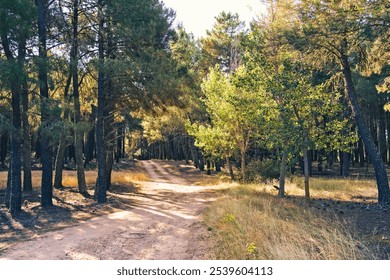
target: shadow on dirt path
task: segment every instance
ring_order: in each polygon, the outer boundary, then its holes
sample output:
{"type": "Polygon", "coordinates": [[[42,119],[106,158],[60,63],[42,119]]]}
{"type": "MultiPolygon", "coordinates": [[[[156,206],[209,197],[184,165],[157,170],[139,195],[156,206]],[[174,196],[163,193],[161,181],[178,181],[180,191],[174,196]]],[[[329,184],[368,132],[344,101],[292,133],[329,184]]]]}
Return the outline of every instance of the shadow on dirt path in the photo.
{"type": "Polygon", "coordinates": [[[15,244],[9,248],[0,256],[0,260],[11,259],[37,259],[56,260],[75,259],[79,260],[92,259],[118,260],[133,259],[165,260],[172,259],[213,259],[210,250],[211,242],[209,233],[202,222],[202,212],[210,202],[216,199],[216,194],[212,191],[217,187],[203,186],[191,186],[184,178],[170,173],[160,161],[144,161],[141,166],[149,173],[150,181],[141,183],[141,188],[135,193],[114,193],[118,196],[130,196],[132,203],[123,211],[95,218],[81,222],[76,226],[35,236],[32,240],[15,244]]]}

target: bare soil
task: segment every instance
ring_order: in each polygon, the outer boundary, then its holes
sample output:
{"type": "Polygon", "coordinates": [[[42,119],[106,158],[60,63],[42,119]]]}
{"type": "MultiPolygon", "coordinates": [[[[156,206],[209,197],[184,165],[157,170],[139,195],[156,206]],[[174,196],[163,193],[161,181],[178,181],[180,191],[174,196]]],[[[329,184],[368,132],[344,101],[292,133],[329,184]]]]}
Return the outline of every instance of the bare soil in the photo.
{"type": "MultiPolygon", "coordinates": [[[[63,190],[55,190],[55,206],[43,210],[40,206],[36,192],[24,197],[26,202],[23,207],[23,213],[16,219],[11,219],[4,209],[0,209],[0,259],[31,259],[60,260],[75,259],[79,260],[92,259],[118,260],[127,259],[156,259],[160,260],[175,259],[212,259],[210,234],[202,221],[202,212],[209,203],[216,199],[215,187],[207,185],[203,186],[191,179],[200,177],[195,170],[182,170],[178,163],[155,161],[144,161],[136,168],[147,171],[149,180],[144,182],[115,184],[109,192],[107,205],[97,205],[93,200],[81,197],[74,187],[68,187],[63,190]],[[187,176],[175,176],[175,170],[178,175],[186,171],[187,176]]],[[[123,179],[127,176],[126,172],[117,171],[116,176],[123,179]]],[[[132,171],[127,167],[127,173],[132,171]]]]}

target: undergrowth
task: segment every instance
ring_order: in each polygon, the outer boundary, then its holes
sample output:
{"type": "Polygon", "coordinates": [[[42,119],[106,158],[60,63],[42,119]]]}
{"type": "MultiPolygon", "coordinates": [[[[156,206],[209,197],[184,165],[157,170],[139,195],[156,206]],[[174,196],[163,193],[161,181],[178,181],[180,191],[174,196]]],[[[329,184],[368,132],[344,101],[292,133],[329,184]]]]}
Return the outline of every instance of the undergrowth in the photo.
{"type": "Polygon", "coordinates": [[[216,255],[218,259],[235,259],[300,260],[334,260],[377,259],[376,254],[368,249],[365,245],[356,240],[352,234],[353,230],[336,218],[321,216],[313,210],[295,204],[285,199],[281,199],[259,190],[259,187],[249,186],[240,186],[224,191],[224,198],[213,204],[209,209],[206,215],[206,222],[216,238],[216,255]]]}

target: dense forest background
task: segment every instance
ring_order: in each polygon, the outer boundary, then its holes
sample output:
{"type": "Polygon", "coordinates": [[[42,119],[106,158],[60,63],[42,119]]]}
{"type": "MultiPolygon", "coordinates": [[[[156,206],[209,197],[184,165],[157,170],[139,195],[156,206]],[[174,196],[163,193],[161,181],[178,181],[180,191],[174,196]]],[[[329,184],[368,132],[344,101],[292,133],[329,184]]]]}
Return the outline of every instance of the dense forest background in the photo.
{"type": "Polygon", "coordinates": [[[331,167],[338,166],[337,176],[349,177],[351,167],[360,167],[359,176],[372,169],[377,181],[379,203],[390,203],[390,195],[386,166],[390,164],[390,114],[388,108],[390,85],[390,6],[387,0],[266,0],[267,12],[246,27],[237,14],[221,13],[206,37],[196,39],[182,27],[173,25],[175,13],[156,0],[0,0],[0,167],[8,172],[7,189],[4,202],[14,216],[22,210],[22,192],[32,191],[31,170],[42,169],[41,204],[44,208],[53,204],[53,188],[62,188],[62,169],[77,169],[79,192],[87,197],[91,196],[86,187],[85,169],[98,169],[94,197],[98,203],[106,203],[106,191],[111,188],[111,174],[114,164],[123,158],[184,160],[209,173],[226,168],[232,180],[248,181],[278,179],[279,196],[285,196],[285,179],[291,174],[302,174],[305,178],[305,197],[310,200],[309,177],[314,174],[337,175],[331,167]]]}

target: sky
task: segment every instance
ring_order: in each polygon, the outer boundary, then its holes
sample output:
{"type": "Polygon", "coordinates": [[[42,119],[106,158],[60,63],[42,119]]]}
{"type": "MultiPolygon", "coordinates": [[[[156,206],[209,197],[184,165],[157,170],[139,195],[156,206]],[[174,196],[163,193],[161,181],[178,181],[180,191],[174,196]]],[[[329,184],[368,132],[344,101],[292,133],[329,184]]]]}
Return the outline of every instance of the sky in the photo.
{"type": "Polygon", "coordinates": [[[206,30],[211,30],[215,21],[215,17],[223,11],[229,12],[238,13],[241,20],[246,22],[247,24],[263,10],[263,6],[260,0],[162,0],[166,5],[168,7],[173,8],[176,12],[176,23],[182,23],[187,32],[191,32],[198,38],[206,35],[206,30]]]}

